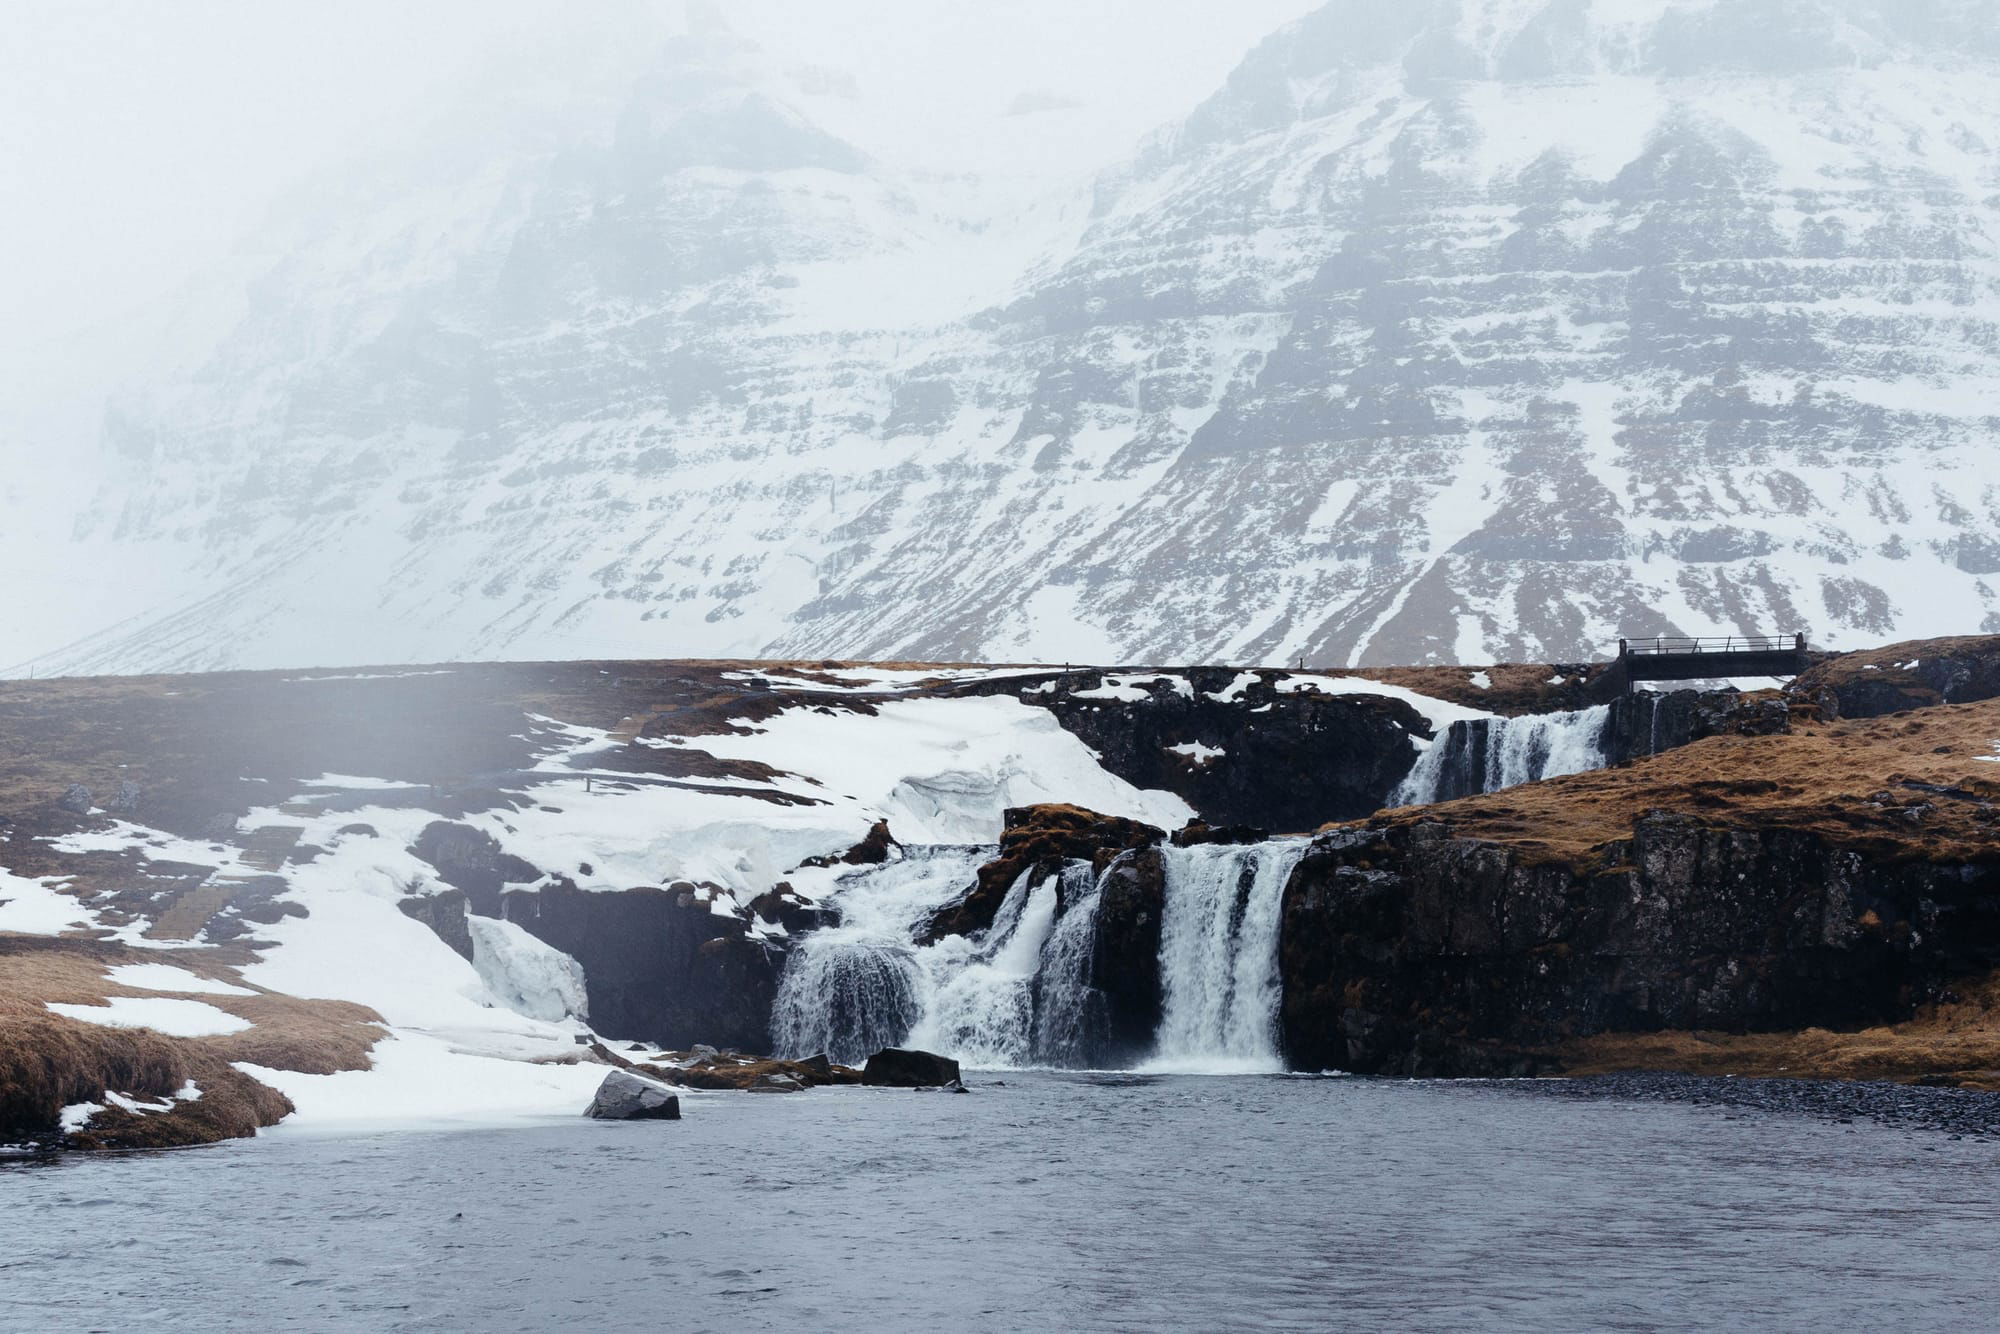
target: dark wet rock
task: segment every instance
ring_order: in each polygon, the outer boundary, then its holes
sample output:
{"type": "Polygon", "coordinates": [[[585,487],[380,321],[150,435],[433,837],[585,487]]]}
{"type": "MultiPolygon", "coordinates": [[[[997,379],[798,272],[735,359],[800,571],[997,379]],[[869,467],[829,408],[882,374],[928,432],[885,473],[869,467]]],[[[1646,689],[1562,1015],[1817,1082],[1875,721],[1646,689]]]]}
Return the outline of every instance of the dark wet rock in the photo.
{"type": "Polygon", "coordinates": [[[1815,665],[1793,681],[1788,691],[1796,698],[1812,702],[1822,718],[1870,718],[1934,705],[1969,703],[2000,696],[2000,634],[1907,642],[1861,653],[1841,655],[1815,665]]]}
{"type": "Polygon", "coordinates": [[[1709,691],[1632,692],[1613,699],[1601,743],[1608,763],[1617,764],[1670,750],[1708,737],[1724,735],[1767,736],[1790,732],[1792,708],[1785,697],[1769,692],[1749,694],[1732,689],[1709,691]]]}
{"type": "Polygon", "coordinates": [[[2000,863],[1939,864],[1917,856],[1865,856],[1810,831],[1714,828],[1685,815],[1655,812],[1637,821],[1631,838],[1599,848],[1579,863],[1532,859],[1519,846],[1459,837],[1439,822],[1332,831],[1316,839],[1286,888],[1281,936],[1282,1030],[1291,1066],[1403,1075],[1522,1075],[1556,1069],[1552,1049],[1571,1039],[1603,1033],[1693,1029],[1733,1032],[1862,1027],[1909,1018],[1920,1005],[1945,997],[1951,980],[2000,967],[2000,863]]]}
{"type": "Polygon", "coordinates": [[[684,883],[663,887],[642,886],[620,891],[585,891],[561,877],[535,888],[500,894],[496,913],[576,960],[583,969],[592,1024],[597,1030],[677,1048],[702,1040],[755,1051],[768,1050],[770,1011],[784,960],[780,949],[748,935],[744,919],[714,914],[702,887],[684,883]]]}
{"type": "Polygon", "coordinates": [[[595,1061],[621,1069],[636,1069],[635,1063],[608,1048],[600,1041],[579,1035],[579,1043],[586,1046],[590,1056],[595,1061]]]}
{"type": "Polygon", "coordinates": [[[1430,737],[1429,724],[1405,701],[1379,695],[1324,695],[1311,690],[1280,691],[1273,675],[1259,675],[1238,689],[1239,671],[1200,667],[1140,686],[1146,697],[1136,701],[1088,697],[1102,682],[1101,672],[1072,672],[1053,679],[1023,699],[1051,710],[1065,729],[1085,740],[1110,771],[1139,787],[1171,791],[1188,801],[1205,822],[1297,832],[1374,812],[1408,772],[1415,759],[1411,736],[1430,737]],[[1202,746],[1221,754],[1183,753],[1176,746],[1202,746]]]}
{"type": "Polygon", "coordinates": [[[1206,844],[1250,844],[1266,841],[1270,836],[1269,831],[1249,826],[1213,826],[1196,819],[1173,833],[1170,840],[1175,846],[1184,847],[1206,844]]]}
{"type": "Polygon", "coordinates": [[[799,896],[786,881],[780,883],[750,901],[749,910],[767,922],[780,926],[788,933],[797,935],[834,924],[839,919],[837,910],[829,906],[824,906],[799,896]]]}
{"type": "Polygon", "coordinates": [[[1164,1009],[1159,959],[1165,888],[1165,865],[1158,848],[1141,848],[1122,853],[1101,876],[1097,926],[1092,949],[1090,982],[1102,998],[1102,1031],[1094,1036],[1096,1051],[1078,1053],[1076,1064],[1113,1067],[1132,1064],[1150,1052],[1164,1009]]]}
{"type": "Polygon", "coordinates": [[[645,1073],[693,1088],[715,1091],[792,1092],[823,1085],[859,1083],[862,1072],[817,1058],[808,1062],[745,1056],[732,1052],[706,1055],[675,1067],[646,1065],[633,1067],[645,1073]]]}
{"type": "Polygon", "coordinates": [[[461,957],[470,962],[474,957],[474,948],[467,919],[468,914],[467,897],[463,890],[447,889],[438,892],[406,897],[398,902],[399,909],[407,916],[424,923],[461,957]]]}
{"type": "Polygon", "coordinates": [[[665,1084],[630,1070],[614,1069],[601,1083],[585,1115],[597,1119],[656,1119],[671,1120],[680,1119],[679,1097],[665,1084]]]}
{"type": "Polygon", "coordinates": [[[887,860],[892,850],[899,846],[890,833],[888,822],[884,819],[876,821],[861,841],[844,853],[836,857],[809,857],[799,864],[806,867],[825,867],[838,864],[855,865],[879,864],[887,860]]]}
{"type": "Polygon", "coordinates": [[[91,789],[81,783],[72,783],[66,787],[55,803],[59,809],[77,815],[88,815],[93,808],[94,798],[91,789]]]}
{"type": "Polygon", "coordinates": [[[409,852],[437,869],[440,879],[467,894],[472,910],[483,916],[499,916],[499,897],[506,885],[532,883],[542,878],[542,872],[521,858],[503,852],[492,835],[469,826],[448,821],[433,821],[422,830],[409,852]]]}
{"type": "Polygon", "coordinates": [[[1074,806],[1049,804],[1007,810],[997,856],[979,869],[975,883],[964,897],[939,909],[919,932],[919,941],[929,943],[950,935],[970,935],[990,927],[1009,889],[1023,874],[1058,875],[1067,861],[1084,861],[1101,871],[1121,851],[1163,842],[1165,831],[1122,817],[1106,816],[1074,806]]]}
{"type": "Polygon", "coordinates": [[[868,1057],[860,1082],[867,1085],[904,1088],[943,1087],[961,1082],[959,1063],[954,1059],[919,1050],[887,1048],[868,1057]]]}
{"type": "Polygon", "coordinates": [[[336,833],[339,837],[357,836],[373,838],[378,836],[377,830],[372,825],[365,823],[353,823],[341,827],[336,833]]]}

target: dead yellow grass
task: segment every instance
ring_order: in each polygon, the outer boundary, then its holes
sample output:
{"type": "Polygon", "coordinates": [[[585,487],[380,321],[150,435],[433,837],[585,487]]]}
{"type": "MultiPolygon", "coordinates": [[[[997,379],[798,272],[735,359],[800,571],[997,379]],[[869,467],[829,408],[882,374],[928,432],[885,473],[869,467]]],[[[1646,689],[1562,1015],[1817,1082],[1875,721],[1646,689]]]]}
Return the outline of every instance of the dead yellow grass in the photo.
{"type": "Polygon", "coordinates": [[[1955,1000],[1927,1008],[1905,1023],[1851,1032],[1836,1032],[1815,1028],[1789,1033],[1736,1034],[1680,1031],[1643,1034],[1601,1034],[1567,1043],[1555,1052],[1568,1074],[1586,1075],[1641,1070],[1669,1070],[1693,1074],[1918,1081],[2000,1090],[2000,973],[1960,985],[1955,1000]]]}
{"type": "Polygon", "coordinates": [[[161,992],[118,986],[107,979],[104,969],[123,962],[165,962],[222,982],[242,985],[232,970],[199,951],[140,951],[102,941],[0,934],[0,1139],[53,1135],[61,1107],[78,1102],[105,1102],[108,1091],[147,1101],[166,1099],[193,1079],[203,1096],[163,1112],[135,1115],[109,1107],[69,1141],[73,1147],[164,1147],[251,1134],[292,1110],[284,1096],[232,1067],[235,1060],[319,1074],[367,1067],[369,1049],[383,1030],[372,1010],[343,1002],[308,1000],[266,992],[251,996],[161,992]],[[51,1012],[45,1002],[95,1004],[117,995],[180,995],[250,1019],[253,1028],[222,1037],[188,1038],[89,1023],[51,1012]]]}
{"type": "Polygon", "coordinates": [[[1885,859],[1990,860],[2000,856],[2000,825],[1988,800],[2000,800],[2000,764],[1986,762],[2000,736],[2000,699],[1848,722],[1800,725],[1791,734],[1769,737],[1714,737],[1621,767],[1565,777],[1427,807],[1405,808],[1374,817],[1388,826],[1439,819],[1464,836],[1506,843],[1529,861],[1580,861],[1597,848],[1629,837],[1635,821],[1654,809],[1685,814],[1722,828],[1783,828],[1818,834],[1832,843],[1885,859]],[[1952,789],[1962,797],[1927,792],[1913,783],[1952,789]]]}

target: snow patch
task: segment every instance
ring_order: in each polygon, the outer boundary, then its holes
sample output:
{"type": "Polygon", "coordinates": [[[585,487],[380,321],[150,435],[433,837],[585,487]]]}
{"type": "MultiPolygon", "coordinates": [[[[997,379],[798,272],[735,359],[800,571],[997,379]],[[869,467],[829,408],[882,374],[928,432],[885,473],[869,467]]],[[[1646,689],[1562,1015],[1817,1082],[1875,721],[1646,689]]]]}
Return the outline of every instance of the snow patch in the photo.
{"type": "Polygon", "coordinates": [[[218,1036],[242,1031],[252,1026],[249,1021],[202,1002],[158,997],[113,997],[101,1005],[46,1002],[46,1008],[67,1017],[105,1026],[120,1028],[150,1028],[168,1035],[186,1037],[218,1036]]]}
{"type": "Polygon", "coordinates": [[[168,964],[151,962],[117,965],[107,970],[107,979],[120,986],[151,991],[249,996],[259,994],[254,990],[200,976],[188,970],[168,964]]]}

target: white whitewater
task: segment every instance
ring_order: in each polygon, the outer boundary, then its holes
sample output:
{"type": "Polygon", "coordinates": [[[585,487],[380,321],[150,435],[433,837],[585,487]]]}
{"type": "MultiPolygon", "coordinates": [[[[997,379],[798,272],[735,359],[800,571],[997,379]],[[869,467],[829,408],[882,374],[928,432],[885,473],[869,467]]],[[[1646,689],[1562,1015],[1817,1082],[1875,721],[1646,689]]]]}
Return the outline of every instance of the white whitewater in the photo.
{"type": "MultiPolygon", "coordinates": [[[[833,900],[843,912],[841,924],[800,938],[787,962],[772,1015],[777,1053],[797,1058],[821,1052],[851,1064],[883,1047],[905,1045],[946,1053],[977,1069],[1087,1065],[1102,1046],[1105,998],[1091,984],[1103,883],[1086,862],[1072,862],[1058,875],[1023,874],[1012,884],[987,931],[919,946],[911,938],[927,915],[964,892],[991,848],[911,848],[901,859],[843,876],[833,900]]],[[[1285,884],[1310,841],[1299,837],[1248,845],[1164,846],[1165,892],[1159,957],[1164,1012],[1147,1069],[1195,1072],[1275,1071],[1283,1068],[1279,1030],[1279,938],[1285,884]]]]}
{"type": "Polygon", "coordinates": [[[953,936],[922,947],[911,942],[918,927],[931,913],[964,892],[993,847],[907,847],[900,859],[843,876],[834,900],[841,912],[841,924],[802,937],[789,956],[772,1012],[773,1043],[779,1055],[798,1057],[819,1053],[851,1064],[886,1046],[910,1045],[951,1054],[966,1064],[988,1068],[1070,1063],[1083,1046],[1098,892],[1090,867],[1075,862],[1058,877],[1024,874],[1010,887],[989,929],[970,937],[953,936]]]}
{"type": "Polygon", "coordinates": [[[1453,797],[1494,791],[1529,782],[1602,768],[1607,763],[1602,741],[1612,706],[1606,704],[1582,710],[1511,718],[1491,718],[1456,724],[1431,744],[1387,801],[1390,806],[1425,804],[1453,797]],[[1482,736],[1484,744],[1479,763],[1473,762],[1482,736]]]}
{"type": "Polygon", "coordinates": [[[1160,950],[1164,1009],[1156,1050],[1146,1069],[1201,1072],[1275,1071],[1284,1069],[1279,1036],[1279,942],[1284,888],[1309,842],[1301,838],[1246,845],[1205,845],[1166,849],[1166,897],[1160,950]]]}
{"type": "Polygon", "coordinates": [[[844,1063],[863,1060],[870,1052],[903,1043],[918,1021],[929,980],[911,938],[919,923],[932,911],[964,891],[992,851],[989,846],[907,846],[898,859],[843,876],[835,899],[841,914],[840,924],[802,936],[790,953],[773,1006],[773,1043],[778,1054],[799,1057],[822,1053],[844,1063]]]}

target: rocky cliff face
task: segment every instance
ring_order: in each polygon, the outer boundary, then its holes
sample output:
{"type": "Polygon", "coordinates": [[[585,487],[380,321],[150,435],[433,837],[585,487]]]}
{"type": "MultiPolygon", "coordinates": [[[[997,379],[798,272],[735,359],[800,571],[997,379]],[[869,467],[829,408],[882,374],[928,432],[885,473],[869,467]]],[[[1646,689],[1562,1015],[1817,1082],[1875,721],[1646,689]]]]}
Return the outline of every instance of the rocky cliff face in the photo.
{"type": "Polygon", "coordinates": [[[1719,829],[1664,811],[1639,820],[1630,839],[1609,845],[1588,865],[1531,862],[1501,844],[1455,836],[1445,824],[1340,832],[1317,840],[1288,887],[1283,945],[1285,1051],[1295,1066],[1405,1075],[1517,1075],[1559,1068],[1552,1050],[1570,1039],[1605,1033],[1707,1028],[1727,1032],[1865,1026],[1903,1019],[1965,977],[2000,965],[2000,865],[1870,859],[1799,832],[1719,829]]]}
{"type": "Polygon", "coordinates": [[[1306,831],[1328,821],[1362,816],[1380,808],[1416,758],[1413,740],[1430,738],[1432,727],[1407,701],[1385,695],[1331,695],[1293,687],[1282,675],[1253,675],[1226,670],[1199,669],[1150,677],[1140,674],[1111,678],[1133,684],[1107,688],[1103,673],[1066,674],[1021,695],[1050,710],[1067,730],[1084,740],[1106,768],[1138,787],[1169,790],[1183,797],[1208,823],[1288,831],[1306,831]]]}
{"type": "Polygon", "coordinates": [[[2000,537],[1983,453],[2000,417],[2000,337],[1994,322],[2000,49],[1982,7],[1939,0],[1639,0],[1631,4],[1337,1],[1267,40],[1195,112],[1098,180],[1077,232],[1023,263],[1014,219],[978,217],[930,183],[901,179],[815,121],[812,99],[736,40],[712,33],[677,44],[602,133],[474,164],[288,243],[198,374],[123,396],[104,426],[121,475],[81,534],[87,552],[181,569],[185,600],[47,661],[74,670],[648,652],[1118,661],[1422,662],[1585,658],[1624,633],[1799,630],[1830,646],[1995,621],[2000,537]],[[959,306],[906,308],[910,271],[985,274],[959,306]]]}
{"type": "Polygon", "coordinates": [[[1939,640],[1910,642],[1829,660],[1800,675],[1787,690],[1793,697],[1809,702],[1826,718],[1868,718],[1942,704],[1970,703],[2000,696],[2000,636],[1963,636],[1939,640]]]}

